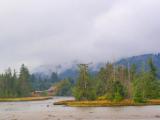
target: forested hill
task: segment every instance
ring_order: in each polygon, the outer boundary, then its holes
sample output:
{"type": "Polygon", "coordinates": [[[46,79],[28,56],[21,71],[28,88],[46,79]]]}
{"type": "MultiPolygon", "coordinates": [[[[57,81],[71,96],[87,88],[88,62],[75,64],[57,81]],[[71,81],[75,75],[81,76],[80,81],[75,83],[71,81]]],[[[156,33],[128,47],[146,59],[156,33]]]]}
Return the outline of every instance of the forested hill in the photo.
{"type": "MultiPolygon", "coordinates": [[[[121,59],[116,62],[115,64],[119,65],[123,65],[128,67],[128,63],[131,67],[132,64],[135,64],[137,68],[137,69],[139,72],[142,68],[143,66],[145,70],[148,70],[148,62],[149,58],[152,58],[153,59],[153,63],[154,63],[158,70],[158,75],[160,78],[160,53],[158,54],[147,54],[135,56],[130,57],[121,59]]],[[[62,78],[66,78],[68,77],[75,78],[78,74],[77,68],[72,67],[67,69],[58,75],[60,76],[58,77],[62,78]]],[[[99,71],[100,68],[104,66],[104,63],[99,63],[97,64],[93,67],[97,69],[95,70],[94,68],[94,71],[91,67],[90,69],[90,73],[97,73],[95,72],[99,71]]]]}
{"type": "Polygon", "coordinates": [[[153,62],[157,69],[158,75],[159,78],[160,76],[160,53],[156,54],[148,54],[136,56],[125,58],[120,60],[116,62],[117,65],[121,65],[128,66],[128,65],[131,66],[129,65],[135,64],[137,68],[137,70],[141,70],[143,66],[145,70],[148,70],[148,59],[151,58],[152,58],[153,62]]]}
{"type": "MultiPolygon", "coordinates": [[[[58,81],[68,78],[73,79],[71,80],[76,80],[76,79],[78,75],[77,64],[73,63],[72,67],[70,67],[66,68],[63,72],[60,72],[57,76],[56,73],[55,74],[53,70],[50,69],[50,66],[44,66],[44,68],[40,68],[45,70],[40,72],[42,73],[36,74],[38,73],[33,73],[32,77],[32,81],[33,87],[34,88],[37,90],[42,90],[47,89],[51,86],[58,81]],[[50,71],[53,71],[53,73],[51,72],[50,71]],[[47,72],[48,71],[50,72],[47,72]]],[[[130,66],[134,63],[139,71],[142,69],[143,66],[147,71],[148,67],[148,63],[149,58],[152,58],[153,60],[153,62],[158,70],[158,76],[160,79],[160,54],[144,54],[146,55],[142,55],[130,57],[122,59],[116,62],[115,64],[119,65],[123,65],[127,67],[128,67],[128,62],[130,66]]],[[[99,68],[104,67],[104,63],[99,63],[89,68],[89,72],[92,74],[96,74],[101,69],[99,68]]],[[[62,67],[64,66],[62,65],[61,65],[62,67]]],[[[37,69],[38,71],[38,68],[37,69]]]]}

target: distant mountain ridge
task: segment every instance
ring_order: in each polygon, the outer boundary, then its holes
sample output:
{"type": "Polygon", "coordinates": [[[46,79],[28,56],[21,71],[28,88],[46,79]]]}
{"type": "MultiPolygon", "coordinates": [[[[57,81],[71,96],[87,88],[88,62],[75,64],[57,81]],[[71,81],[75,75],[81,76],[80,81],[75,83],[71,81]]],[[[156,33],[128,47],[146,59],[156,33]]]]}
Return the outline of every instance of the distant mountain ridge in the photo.
{"type": "Polygon", "coordinates": [[[160,77],[160,53],[156,54],[147,54],[136,56],[125,58],[120,60],[116,62],[117,65],[121,65],[128,66],[128,64],[130,65],[135,64],[137,68],[138,71],[142,69],[143,66],[145,69],[146,70],[148,70],[148,61],[151,57],[153,61],[153,62],[157,69],[158,77],[160,77]]]}
{"type": "MultiPolygon", "coordinates": [[[[151,58],[152,58],[154,63],[158,70],[158,75],[160,78],[160,53],[156,54],[147,54],[135,56],[130,57],[121,59],[114,63],[117,65],[121,65],[128,66],[128,64],[129,62],[129,65],[134,64],[136,65],[138,70],[140,70],[144,64],[145,69],[148,69],[148,59],[151,58]]],[[[74,63],[67,67],[63,68],[63,65],[58,65],[62,67],[60,68],[64,70],[60,72],[59,71],[58,75],[60,79],[69,78],[76,78],[78,76],[77,65],[79,63],[75,62],[77,63],[74,62],[74,63]]],[[[53,72],[57,72],[53,70],[56,70],[50,67],[53,67],[48,65],[47,66],[43,65],[44,66],[40,66],[40,69],[41,70],[38,70],[39,68],[36,68],[37,72],[40,71],[42,72],[40,73],[43,74],[50,75],[52,71],[53,72]]],[[[105,65],[105,63],[101,62],[102,63],[93,64],[89,69],[91,73],[95,73],[98,72],[99,69],[105,65]]],[[[36,71],[35,72],[36,74],[36,71]]]]}

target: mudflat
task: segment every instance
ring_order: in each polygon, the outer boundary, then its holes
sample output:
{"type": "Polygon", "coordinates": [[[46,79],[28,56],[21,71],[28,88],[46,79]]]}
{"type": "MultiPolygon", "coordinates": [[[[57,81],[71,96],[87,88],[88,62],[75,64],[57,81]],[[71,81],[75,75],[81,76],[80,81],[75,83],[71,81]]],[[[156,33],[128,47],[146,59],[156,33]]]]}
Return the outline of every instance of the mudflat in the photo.
{"type": "Polygon", "coordinates": [[[0,107],[0,120],[159,120],[160,118],[160,107],[159,105],[155,106],[138,106],[118,107],[67,107],[62,105],[58,106],[52,104],[55,102],[65,100],[71,100],[74,98],[66,97],[56,97],[54,98],[49,100],[41,101],[34,101],[14,102],[1,102],[0,107]]]}

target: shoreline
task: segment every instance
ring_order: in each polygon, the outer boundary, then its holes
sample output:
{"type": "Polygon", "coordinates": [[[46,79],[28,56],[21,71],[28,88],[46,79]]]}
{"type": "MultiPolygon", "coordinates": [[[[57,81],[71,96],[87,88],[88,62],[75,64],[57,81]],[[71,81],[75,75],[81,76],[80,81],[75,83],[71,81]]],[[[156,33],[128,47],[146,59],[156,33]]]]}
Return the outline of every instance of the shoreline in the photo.
{"type": "Polygon", "coordinates": [[[129,100],[128,99],[118,102],[114,102],[106,100],[102,100],[90,101],[80,101],[70,100],[55,102],[54,105],[63,105],[71,107],[111,107],[126,106],[147,106],[156,105],[160,105],[160,99],[153,100],[149,100],[145,103],[136,103],[132,101],[134,100],[129,100]]]}
{"type": "Polygon", "coordinates": [[[15,98],[0,98],[0,102],[17,102],[30,101],[39,101],[51,99],[53,98],[50,96],[46,96],[48,97],[29,97],[15,98]]]}

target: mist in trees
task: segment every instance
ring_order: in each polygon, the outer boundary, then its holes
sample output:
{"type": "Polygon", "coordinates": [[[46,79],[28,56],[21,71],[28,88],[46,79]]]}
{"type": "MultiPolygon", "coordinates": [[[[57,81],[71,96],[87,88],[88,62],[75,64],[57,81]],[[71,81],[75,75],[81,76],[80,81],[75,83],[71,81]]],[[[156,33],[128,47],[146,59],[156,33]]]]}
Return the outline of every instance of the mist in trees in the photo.
{"type": "Polygon", "coordinates": [[[61,81],[59,78],[58,74],[56,72],[52,72],[51,75],[46,75],[42,73],[34,73],[30,75],[31,82],[33,90],[36,91],[36,90],[39,91],[47,90],[48,89],[55,84],[61,81]]]}

